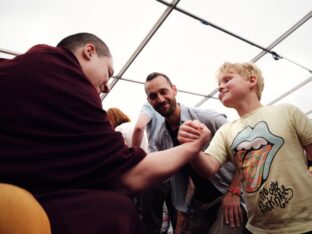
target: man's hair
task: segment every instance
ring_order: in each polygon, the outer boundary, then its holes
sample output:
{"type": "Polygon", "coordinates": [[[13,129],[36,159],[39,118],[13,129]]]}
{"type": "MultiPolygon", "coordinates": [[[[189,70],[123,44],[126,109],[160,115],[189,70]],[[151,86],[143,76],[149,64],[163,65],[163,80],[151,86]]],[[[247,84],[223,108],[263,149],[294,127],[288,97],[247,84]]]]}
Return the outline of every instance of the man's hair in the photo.
{"type": "Polygon", "coordinates": [[[154,73],[151,73],[147,76],[145,84],[146,84],[146,82],[152,81],[154,79],[159,76],[160,76],[164,77],[167,81],[169,84],[171,88],[173,85],[171,81],[168,76],[162,73],[156,72],[152,72],[154,73]]]}
{"type": "Polygon", "coordinates": [[[109,108],[107,111],[107,113],[108,119],[112,127],[115,128],[123,123],[130,122],[130,118],[124,113],[119,109],[117,108],[109,108]]]}
{"type": "Polygon", "coordinates": [[[78,33],[69,36],[61,40],[57,45],[57,47],[64,47],[68,49],[74,53],[78,48],[83,47],[87,44],[90,43],[94,45],[98,56],[104,56],[111,57],[111,54],[107,45],[101,39],[94,35],[89,33],[78,33]]]}
{"type": "Polygon", "coordinates": [[[262,75],[262,72],[255,64],[251,63],[234,63],[224,62],[220,67],[217,72],[217,78],[221,73],[234,72],[235,72],[241,76],[245,79],[249,79],[249,78],[254,76],[257,77],[257,82],[256,93],[259,100],[261,100],[261,96],[264,88],[264,79],[262,75]]]}

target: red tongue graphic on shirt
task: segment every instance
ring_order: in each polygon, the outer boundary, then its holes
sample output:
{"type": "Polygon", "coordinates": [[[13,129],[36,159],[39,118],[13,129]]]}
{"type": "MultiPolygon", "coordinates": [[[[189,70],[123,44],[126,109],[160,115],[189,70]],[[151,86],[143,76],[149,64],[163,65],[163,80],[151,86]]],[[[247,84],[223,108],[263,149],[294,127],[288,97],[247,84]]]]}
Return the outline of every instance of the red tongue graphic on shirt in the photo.
{"type": "MultiPolygon", "coordinates": [[[[242,174],[242,181],[246,192],[253,192],[257,191],[262,183],[263,177],[264,165],[267,158],[268,154],[272,148],[272,146],[270,145],[266,145],[264,146],[263,146],[259,149],[255,149],[247,150],[243,149],[239,151],[235,154],[235,158],[239,159],[238,160],[239,165],[238,166],[243,169],[242,174]]],[[[267,171],[270,168],[266,168],[267,171]]]]}

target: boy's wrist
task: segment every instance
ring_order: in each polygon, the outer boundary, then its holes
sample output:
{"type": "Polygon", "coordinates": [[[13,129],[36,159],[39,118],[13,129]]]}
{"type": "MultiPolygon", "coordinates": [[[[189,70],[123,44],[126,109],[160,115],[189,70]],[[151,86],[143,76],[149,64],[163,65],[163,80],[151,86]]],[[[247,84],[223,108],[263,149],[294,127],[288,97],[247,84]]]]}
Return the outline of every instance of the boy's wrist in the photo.
{"type": "Polygon", "coordinates": [[[241,191],[239,187],[235,187],[233,188],[234,187],[229,187],[228,191],[233,195],[235,195],[240,197],[241,195],[241,191]]]}

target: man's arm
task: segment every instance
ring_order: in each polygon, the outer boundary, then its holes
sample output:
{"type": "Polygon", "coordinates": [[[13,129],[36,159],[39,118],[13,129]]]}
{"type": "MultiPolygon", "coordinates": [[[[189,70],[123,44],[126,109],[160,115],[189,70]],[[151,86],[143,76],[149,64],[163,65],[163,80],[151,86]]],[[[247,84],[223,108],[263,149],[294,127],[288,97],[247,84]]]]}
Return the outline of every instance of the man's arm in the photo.
{"type": "Polygon", "coordinates": [[[140,147],[143,137],[145,128],[147,124],[151,121],[151,117],[149,115],[142,113],[141,113],[138,118],[133,132],[132,139],[132,146],[135,146],[140,147]]]}
{"type": "Polygon", "coordinates": [[[305,147],[304,148],[308,162],[308,169],[310,172],[311,174],[312,172],[312,144],[309,145],[305,147]]]}
{"type": "Polygon", "coordinates": [[[167,150],[155,152],[147,154],[145,158],[139,163],[129,170],[124,173],[121,177],[120,181],[125,190],[132,192],[138,192],[150,187],[154,185],[162,182],[174,174],[178,170],[197,156],[201,150],[210,139],[211,135],[210,131],[206,128],[201,129],[197,128],[197,130],[194,129],[193,133],[198,136],[192,142],[188,142],[184,144],[177,146],[167,150]]]}
{"type": "MultiPolygon", "coordinates": [[[[178,210],[177,211],[177,218],[176,223],[175,234],[180,234],[185,232],[185,230],[187,230],[189,223],[189,214],[185,212],[178,210]]],[[[191,178],[189,176],[189,181],[188,188],[186,192],[185,201],[186,204],[190,205],[193,198],[194,193],[195,189],[195,186],[191,178]]]]}

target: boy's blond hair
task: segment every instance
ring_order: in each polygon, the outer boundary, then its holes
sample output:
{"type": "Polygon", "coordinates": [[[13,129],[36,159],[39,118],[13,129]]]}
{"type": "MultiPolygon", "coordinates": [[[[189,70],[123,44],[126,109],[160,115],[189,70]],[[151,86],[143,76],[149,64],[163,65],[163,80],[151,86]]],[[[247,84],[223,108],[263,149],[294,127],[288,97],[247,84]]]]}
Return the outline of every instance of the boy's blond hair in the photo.
{"type": "Polygon", "coordinates": [[[234,72],[238,74],[244,78],[244,79],[248,79],[251,77],[257,77],[257,82],[256,93],[259,100],[261,100],[261,96],[263,91],[264,85],[264,79],[262,75],[262,72],[255,64],[251,63],[234,63],[224,62],[220,67],[217,72],[217,77],[219,77],[219,75],[223,73],[234,72]]]}

